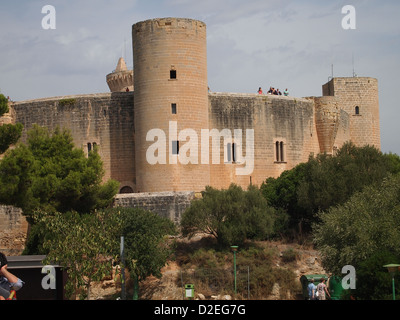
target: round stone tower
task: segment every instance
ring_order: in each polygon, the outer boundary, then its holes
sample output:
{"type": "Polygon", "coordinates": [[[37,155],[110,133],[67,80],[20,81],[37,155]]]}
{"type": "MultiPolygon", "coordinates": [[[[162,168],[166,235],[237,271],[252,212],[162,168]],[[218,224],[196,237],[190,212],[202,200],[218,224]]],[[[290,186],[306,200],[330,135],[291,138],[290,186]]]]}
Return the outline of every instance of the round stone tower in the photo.
{"type": "Polygon", "coordinates": [[[206,26],[203,22],[191,19],[175,18],[160,18],[137,23],[132,26],[132,39],[135,74],[134,72],[135,93],[134,97],[136,182],[137,192],[182,191],[201,191],[210,181],[210,172],[208,162],[208,150],[201,150],[201,131],[209,127],[207,67],[206,26]]]}
{"type": "Polygon", "coordinates": [[[111,73],[107,75],[106,80],[111,92],[119,92],[132,91],[134,90],[133,79],[133,70],[128,70],[125,62],[123,58],[121,57],[118,62],[116,69],[111,73]]]}

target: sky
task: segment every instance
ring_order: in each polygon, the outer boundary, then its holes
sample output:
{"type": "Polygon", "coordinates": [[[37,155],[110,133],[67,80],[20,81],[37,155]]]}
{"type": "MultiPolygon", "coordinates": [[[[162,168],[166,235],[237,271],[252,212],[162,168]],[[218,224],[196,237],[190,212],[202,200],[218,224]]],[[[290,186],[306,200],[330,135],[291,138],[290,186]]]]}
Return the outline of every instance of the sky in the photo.
{"type": "Polygon", "coordinates": [[[397,91],[400,87],[398,73],[400,69],[400,0],[356,0],[336,1],[298,0],[294,1],[274,0],[85,0],[17,0],[0,0],[0,92],[16,101],[67,95],[109,92],[105,76],[114,70],[120,56],[124,57],[129,68],[133,67],[131,32],[133,24],[148,19],[170,17],[190,18],[204,21],[207,26],[207,51],[209,88],[215,92],[255,93],[261,86],[265,91],[271,86],[283,90],[287,87],[292,97],[322,96],[322,87],[332,75],[336,77],[350,77],[354,75],[377,78],[379,83],[381,146],[383,152],[400,154],[400,132],[397,91]],[[41,9],[49,4],[55,8],[55,29],[43,29],[42,22],[49,12],[41,9]],[[342,7],[352,5],[355,10],[355,29],[343,29],[342,21],[348,22],[349,12],[342,13],[342,7]]]}

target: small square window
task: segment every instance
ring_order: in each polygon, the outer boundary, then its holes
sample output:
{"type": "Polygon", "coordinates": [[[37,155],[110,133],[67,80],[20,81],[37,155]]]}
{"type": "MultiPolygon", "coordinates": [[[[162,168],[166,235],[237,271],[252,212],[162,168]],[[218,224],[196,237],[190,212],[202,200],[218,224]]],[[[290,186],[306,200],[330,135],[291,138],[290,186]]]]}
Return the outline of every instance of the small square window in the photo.
{"type": "Polygon", "coordinates": [[[175,155],[179,155],[179,141],[172,141],[172,154],[175,155]]]}
{"type": "Polygon", "coordinates": [[[172,103],[171,106],[171,110],[172,114],[177,114],[177,107],[176,103],[172,103]]]}
{"type": "Polygon", "coordinates": [[[177,74],[176,70],[170,70],[170,79],[177,79],[177,74]]]}

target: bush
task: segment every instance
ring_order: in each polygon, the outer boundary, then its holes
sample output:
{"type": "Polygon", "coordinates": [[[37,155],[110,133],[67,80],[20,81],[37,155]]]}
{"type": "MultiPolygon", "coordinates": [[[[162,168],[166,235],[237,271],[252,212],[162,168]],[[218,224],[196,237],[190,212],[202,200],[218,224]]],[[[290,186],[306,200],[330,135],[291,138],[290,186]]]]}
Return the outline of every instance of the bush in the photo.
{"type": "Polygon", "coordinates": [[[69,98],[65,99],[62,99],[59,101],[59,105],[63,107],[67,105],[74,105],[76,103],[76,99],[74,98],[69,98]]]}
{"type": "MultiPolygon", "coordinates": [[[[392,300],[392,278],[387,269],[382,267],[385,265],[395,263],[399,263],[400,257],[397,256],[388,251],[380,251],[361,262],[357,268],[357,277],[356,288],[353,293],[357,299],[368,300],[392,300]]],[[[395,275],[395,287],[398,295],[398,289],[400,284],[398,278],[399,274],[395,275]]]]}
{"type": "Polygon", "coordinates": [[[320,214],[319,217],[321,222],[313,226],[314,236],[314,242],[320,251],[325,269],[333,273],[339,274],[342,267],[346,265],[353,265],[356,269],[358,265],[378,252],[386,251],[400,257],[400,249],[398,245],[400,241],[400,222],[399,218],[400,196],[400,175],[386,178],[380,185],[370,186],[353,196],[345,203],[320,214]]]}
{"type": "Polygon", "coordinates": [[[311,225],[317,221],[318,212],[327,210],[334,206],[342,204],[349,200],[352,195],[363,190],[367,186],[382,182],[389,174],[398,174],[400,170],[400,157],[395,154],[384,154],[372,146],[357,147],[350,142],[343,145],[335,156],[321,154],[309,158],[308,162],[300,164],[291,170],[283,172],[279,178],[268,178],[261,186],[262,194],[267,200],[268,204],[278,210],[282,210],[288,213],[290,217],[287,226],[291,228],[301,227],[300,231],[311,232],[311,225]]]}
{"type": "Polygon", "coordinates": [[[298,252],[292,248],[288,248],[290,249],[286,249],[282,254],[282,258],[283,262],[287,262],[285,263],[296,261],[298,257],[298,252]]]}
{"type": "Polygon", "coordinates": [[[218,190],[207,186],[202,198],[194,201],[188,209],[184,213],[181,220],[182,232],[184,236],[192,236],[197,233],[204,233],[209,234],[216,238],[220,248],[227,247],[234,245],[242,245],[246,239],[251,239],[264,240],[273,234],[274,230],[274,224],[276,217],[276,213],[274,209],[268,206],[266,201],[261,194],[258,188],[250,186],[246,192],[239,186],[233,184],[226,190],[218,190]]]}

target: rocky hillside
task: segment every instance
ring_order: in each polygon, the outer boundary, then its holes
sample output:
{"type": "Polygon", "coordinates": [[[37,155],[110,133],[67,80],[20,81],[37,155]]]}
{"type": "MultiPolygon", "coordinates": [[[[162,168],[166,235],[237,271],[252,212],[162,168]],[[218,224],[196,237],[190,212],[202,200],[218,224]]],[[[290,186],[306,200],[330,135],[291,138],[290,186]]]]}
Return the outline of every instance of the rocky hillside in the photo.
{"type": "MultiPolygon", "coordinates": [[[[261,242],[257,244],[272,249],[275,253],[273,263],[276,268],[286,268],[292,270],[296,276],[296,282],[291,290],[291,295],[289,292],[282,295],[281,289],[278,283],[274,283],[271,293],[267,296],[263,296],[262,299],[271,300],[281,300],[283,296],[291,300],[302,299],[301,294],[300,277],[305,274],[327,274],[320,264],[319,254],[309,246],[307,247],[292,243],[291,244],[279,242],[261,242]],[[289,262],[284,261],[285,252],[296,252],[295,259],[289,262]]],[[[140,285],[140,299],[153,300],[180,300],[185,299],[182,278],[182,268],[176,259],[169,262],[162,270],[163,275],[161,279],[150,277],[140,285]]],[[[97,283],[93,286],[91,299],[116,299],[120,294],[120,283],[117,276],[106,280],[101,283],[97,283]]],[[[195,299],[217,300],[234,299],[229,293],[224,292],[211,294],[205,291],[203,292],[199,289],[195,291],[195,299]]],[[[184,239],[178,239],[178,242],[183,242],[189,245],[198,246],[201,244],[201,236],[190,240],[184,239]]],[[[128,291],[127,296],[132,296],[132,289],[131,281],[127,280],[127,287],[128,291]]],[[[238,297],[245,300],[249,297],[238,297]]],[[[252,298],[250,293],[250,300],[252,298]]]]}

